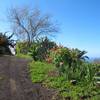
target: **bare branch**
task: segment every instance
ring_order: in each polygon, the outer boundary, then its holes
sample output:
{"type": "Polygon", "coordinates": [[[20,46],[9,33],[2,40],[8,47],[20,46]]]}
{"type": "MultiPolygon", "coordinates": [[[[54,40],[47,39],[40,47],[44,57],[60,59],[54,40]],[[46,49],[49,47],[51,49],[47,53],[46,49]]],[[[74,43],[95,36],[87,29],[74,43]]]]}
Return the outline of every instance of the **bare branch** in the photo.
{"type": "Polygon", "coordinates": [[[13,28],[13,29],[17,35],[21,36],[25,36],[25,39],[27,36],[28,42],[32,43],[30,42],[33,42],[36,37],[40,37],[38,36],[44,34],[48,35],[50,33],[54,33],[58,32],[58,30],[56,26],[56,25],[53,24],[50,19],[50,16],[46,15],[42,16],[41,12],[39,11],[41,10],[35,9],[31,10],[27,8],[24,7],[19,9],[17,8],[10,9],[10,18],[13,28]]]}

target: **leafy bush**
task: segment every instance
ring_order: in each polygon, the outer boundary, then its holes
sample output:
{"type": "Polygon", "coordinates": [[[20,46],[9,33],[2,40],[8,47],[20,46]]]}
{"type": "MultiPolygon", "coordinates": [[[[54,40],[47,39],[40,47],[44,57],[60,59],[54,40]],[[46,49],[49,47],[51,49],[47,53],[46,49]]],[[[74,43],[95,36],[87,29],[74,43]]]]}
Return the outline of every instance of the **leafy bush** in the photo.
{"type": "Polygon", "coordinates": [[[38,44],[34,43],[31,47],[31,49],[30,49],[28,54],[35,60],[33,61],[35,61],[39,60],[38,53],[38,48],[39,48],[38,44]]]}
{"type": "Polygon", "coordinates": [[[50,56],[49,56],[53,61],[53,62],[58,69],[60,75],[62,76],[66,76],[66,80],[72,80],[74,79],[80,81],[84,81],[89,82],[87,81],[92,81],[94,76],[96,72],[96,66],[92,65],[94,64],[90,64],[84,60],[87,58],[88,58],[85,54],[86,52],[85,51],[81,51],[78,49],[71,49],[61,46],[60,47],[54,48],[50,50],[50,56]]]}
{"type": "Polygon", "coordinates": [[[56,46],[56,44],[48,39],[47,37],[43,38],[42,38],[34,42],[31,46],[29,53],[31,55],[36,62],[38,60],[41,61],[45,60],[48,54],[50,49],[56,46]]]}
{"type": "Polygon", "coordinates": [[[17,42],[16,45],[16,53],[19,54],[27,54],[29,50],[28,43],[25,41],[21,42],[17,42]]]}

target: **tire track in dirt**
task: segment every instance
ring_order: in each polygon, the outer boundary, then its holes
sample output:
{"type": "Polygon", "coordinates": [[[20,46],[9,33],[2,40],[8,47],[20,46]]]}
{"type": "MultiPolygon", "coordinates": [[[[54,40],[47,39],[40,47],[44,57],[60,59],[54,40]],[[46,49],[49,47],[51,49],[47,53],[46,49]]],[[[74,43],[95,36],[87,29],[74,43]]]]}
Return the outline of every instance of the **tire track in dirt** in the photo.
{"type": "Polygon", "coordinates": [[[1,76],[0,85],[0,100],[10,100],[11,95],[9,91],[10,89],[9,76],[9,67],[8,67],[10,63],[9,60],[9,58],[7,57],[0,57],[0,78],[1,76]],[[7,61],[7,62],[6,63],[6,61],[7,61]]]}
{"type": "Polygon", "coordinates": [[[14,63],[11,63],[9,68],[10,76],[10,81],[9,79],[10,83],[11,95],[11,100],[35,100],[33,94],[33,85],[29,79],[28,80],[27,70],[27,65],[29,61],[25,59],[20,59],[13,57],[11,57],[11,61],[9,61],[14,63]],[[26,75],[27,77],[25,77],[26,75]],[[29,92],[31,93],[28,93],[29,92]]]}
{"type": "MultiPolygon", "coordinates": [[[[20,84],[19,75],[20,71],[18,71],[18,68],[21,63],[15,61],[17,61],[14,57],[12,60],[12,57],[10,62],[14,62],[12,63],[11,63],[9,67],[10,77],[9,81],[10,83],[10,90],[11,96],[11,100],[26,100],[25,96],[23,95],[25,95],[23,91],[25,90],[22,89],[22,85],[20,84]]],[[[23,66],[23,65],[22,64],[22,66],[23,66]]]]}

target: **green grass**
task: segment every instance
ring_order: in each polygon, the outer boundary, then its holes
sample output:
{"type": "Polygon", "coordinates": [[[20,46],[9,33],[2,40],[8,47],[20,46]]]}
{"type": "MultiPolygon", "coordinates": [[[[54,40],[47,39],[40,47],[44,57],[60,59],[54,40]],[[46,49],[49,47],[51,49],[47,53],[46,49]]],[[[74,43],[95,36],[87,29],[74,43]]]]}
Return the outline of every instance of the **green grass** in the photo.
{"type": "Polygon", "coordinates": [[[29,66],[30,71],[30,75],[32,82],[34,82],[38,83],[43,81],[46,80],[47,76],[47,74],[50,70],[54,70],[56,68],[51,64],[49,64],[40,62],[36,62],[32,61],[34,62],[30,63],[30,68],[29,66]]]}
{"type": "Polygon", "coordinates": [[[16,57],[23,58],[32,59],[32,57],[31,56],[27,54],[27,55],[19,53],[20,54],[16,54],[16,57]]]}
{"type": "Polygon", "coordinates": [[[56,89],[59,91],[59,95],[62,96],[62,100],[66,100],[63,98],[67,97],[71,97],[72,99],[73,100],[80,100],[80,97],[85,96],[90,96],[92,97],[84,100],[100,100],[98,99],[100,96],[96,95],[99,93],[100,93],[100,89],[95,86],[91,83],[86,83],[82,82],[77,84],[78,85],[73,86],[68,80],[67,82],[64,76],[50,76],[49,77],[48,72],[55,70],[57,71],[57,70],[53,64],[48,64],[44,62],[36,62],[32,61],[34,62],[30,63],[29,72],[30,70],[30,77],[33,83],[39,83],[43,84],[46,87],[56,89]]]}
{"type": "Polygon", "coordinates": [[[100,94],[96,96],[95,95],[92,99],[91,97],[91,100],[100,100],[100,94]]]}

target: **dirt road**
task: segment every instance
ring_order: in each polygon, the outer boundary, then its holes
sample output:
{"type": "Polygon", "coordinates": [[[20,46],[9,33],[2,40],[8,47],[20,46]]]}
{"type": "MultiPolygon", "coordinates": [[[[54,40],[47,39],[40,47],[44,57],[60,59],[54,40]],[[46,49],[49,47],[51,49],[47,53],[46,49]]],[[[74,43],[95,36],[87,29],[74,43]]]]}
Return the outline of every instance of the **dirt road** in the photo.
{"type": "Polygon", "coordinates": [[[52,95],[53,91],[49,90],[47,90],[44,88],[42,88],[40,84],[35,84],[33,85],[31,81],[30,81],[28,76],[27,65],[29,61],[30,60],[24,59],[22,59],[11,56],[2,56],[4,57],[0,57],[0,100],[51,100],[52,95]]]}
{"type": "Polygon", "coordinates": [[[0,85],[0,100],[36,100],[33,97],[32,82],[31,84],[30,80],[28,80],[27,73],[27,64],[28,60],[23,59],[19,59],[15,57],[7,56],[3,56],[5,57],[0,57],[0,78],[1,76],[0,85]]]}

